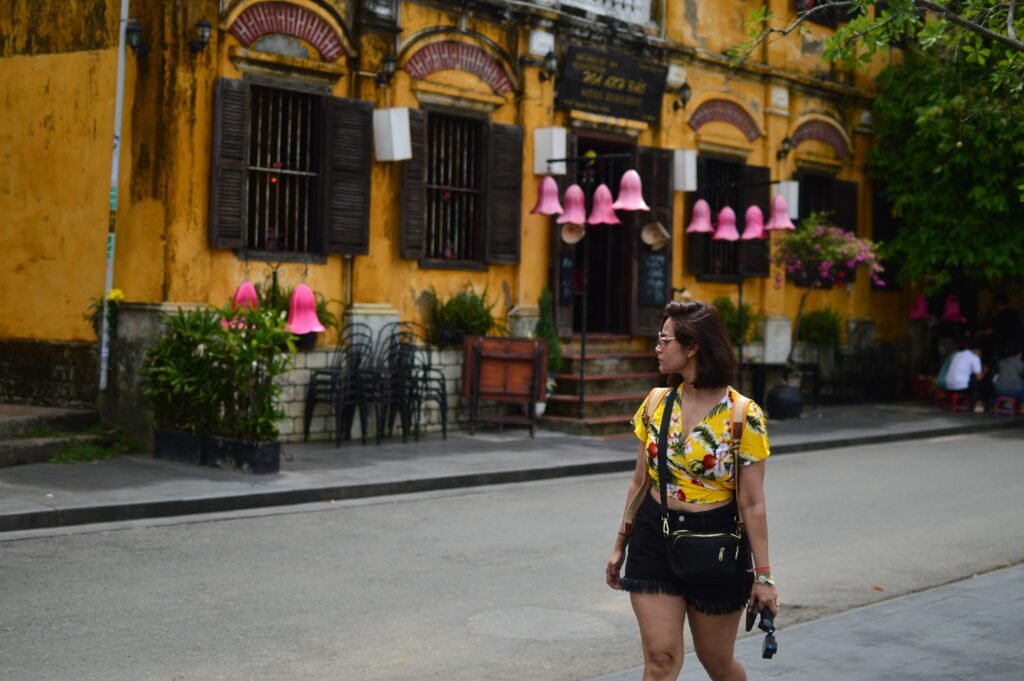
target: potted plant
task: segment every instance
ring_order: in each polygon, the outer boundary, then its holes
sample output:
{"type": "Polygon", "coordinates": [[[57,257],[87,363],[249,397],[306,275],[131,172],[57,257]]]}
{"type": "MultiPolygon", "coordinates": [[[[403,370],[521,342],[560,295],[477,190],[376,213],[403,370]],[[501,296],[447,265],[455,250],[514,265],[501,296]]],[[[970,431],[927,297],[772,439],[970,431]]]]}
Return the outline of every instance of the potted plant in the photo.
{"type": "MultiPolygon", "coordinates": [[[[545,398],[553,394],[557,387],[556,374],[561,370],[563,362],[563,349],[556,330],[554,315],[553,297],[550,290],[545,287],[538,301],[539,311],[539,316],[535,329],[535,336],[542,339],[547,343],[548,363],[548,371],[545,394],[545,398]]],[[[546,400],[537,403],[537,416],[543,415],[546,409],[546,400]]]]}
{"type": "Polygon", "coordinates": [[[285,319],[272,311],[257,309],[234,311],[234,325],[222,330],[222,342],[215,346],[218,352],[211,358],[211,383],[217,394],[217,409],[219,416],[207,441],[206,463],[213,466],[259,474],[279,472],[280,464],[280,446],[277,423],[285,416],[276,399],[282,390],[278,380],[291,367],[295,336],[285,329],[285,319]],[[281,352],[280,347],[286,347],[289,351],[281,352]]]}
{"type": "MultiPolygon", "coordinates": [[[[879,276],[883,270],[876,253],[877,244],[837,227],[827,224],[822,214],[814,213],[805,219],[797,229],[782,236],[772,261],[785,269],[788,277],[794,278],[807,287],[800,299],[792,336],[793,341],[787,360],[789,377],[799,382],[799,373],[795,371],[794,354],[807,300],[813,290],[830,283],[846,284],[858,268],[867,270],[876,285],[885,285],[879,276]]],[[[784,383],[775,387],[768,395],[768,412],[774,418],[796,418],[802,411],[802,397],[799,387],[784,383]]]]}
{"type": "Polygon", "coordinates": [[[442,302],[433,286],[429,291],[430,303],[428,326],[428,342],[439,347],[461,346],[465,336],[506,335],[506,330],[498,322],[493,313],[497,302],[488,302],[486,288],[483,294],[477,294],[470,285],[466,284],[463,288],[442,302]]]}
{"type": "Polygon", "coordinates": [[[192,310],[179,310],[177,314],[162,316],[166,331],[148,351],[140,371],[145,380],[144,395],[153,412],[155,424],[153,450],[157,458],[200,464],[204,459],[204,438],[213,429],[219,414],[219,404],[215,377],[211,375],[211,357],[219,354],[216,348],[222,342],[223,332],[220,314],[213,308],[200,308],[192,310]]]}
{"type": "Polygon", "coordinates": [[[743,330],[740,329],[740,318],[739,309],[729,296],[722,295],[714,299],[712,304],[718,309],[724,324],[729,332],[731,341],[734,347],[738,347],[741,336],[745,347],[749,347],[749,340],[757,341],[757,323],[763,319],[763,315],[755,312],[752,303],[743,303],[743,330]]]}
{"type": "Polygon", "coordinates": [[[841,343],[843,316],[829,305],[821,309],[812,311],[803,315],[799,321],[799,335],[796,340],[804,345],[805,352],[813,348],[813,357],[823,375],[831,377],[834,363],[834,349],[841,343]]]}

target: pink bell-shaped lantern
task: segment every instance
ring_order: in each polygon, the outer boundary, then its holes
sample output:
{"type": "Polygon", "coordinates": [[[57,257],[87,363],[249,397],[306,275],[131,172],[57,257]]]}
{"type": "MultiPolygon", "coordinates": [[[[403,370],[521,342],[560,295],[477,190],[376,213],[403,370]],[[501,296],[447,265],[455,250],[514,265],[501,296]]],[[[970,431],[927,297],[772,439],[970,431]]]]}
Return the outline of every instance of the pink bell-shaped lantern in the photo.
{"type": "Polygon", "coordinates": [[[559,202],[558,195],[558,188],[557,183],[552,176],[545,176],[539,186],[537,202],[535,206],[531,211],[531,214],[556,215],[563,213],[563,209],[559,202]]]}
{"type": "Polygon", "coordinates": [[[741,238],[737,230],[735,213],[730,207],[726,206],[719,212],[718,219],[718,226],[712,238],[714,240],[736,241],[741,238]]]}
{"type": "Polygon", "coordinates": [[[636,170],[629,169],[621,177],[618,197],[612,206],[615,210],[634,211],[650,211],[649,207],[644,201],[642,194],[642,186],[640,176],[636,170]]]}
{"type": "Polygon", "coordinates": [[[564,198],[564,210],[556,220],[557,224],[564,224],[569,223],[583,225],[587,219],[585,205],[585,197],[582,188],[577,184],[573,184],[567,188],[564,198]]]}
{"type": "Polygon", "coordinates": [[[780,194],[773,198],[771,214],[768,224],[764,228],[770,231],[781,230],[794,230],[795,227],[790,219],[787,202],[784,196],[780,194]]]}
{"type": "Polygon", "coordinates": [[[961,315],[958,297],[954,294],[949,294],[946,299],[944,311],[939,320],[944,323],[964,323],[968,320],[961,315]]]}
{"type": "Polygon", "coordinates": [[[913,321],[919,321],[928,320],[930,316],[929,313],[927,300],[924,294],[919,294],[915,302],[915,304],[909,315],[909,319],[913,321]]]}
{"type": "Polygon", "coordinates": [[[614,211],[611,192],[607,185],[602,183],[596,189],[593,196],[593,203],[591,213],[587,220],[587,225],[596,225],[600,224],[613,225],[620,225],[621,222],[614,211]]]}
{"type": "MultiPolygon", "coordinates": [[[[250,282],[244,281],[238,287],[232,299],[232,312],[241,309],[255,310],[258,306],[258,297],[254,285],[250,282]]],[[[221,319],[221,325],[225,328],[234,328],[241,323],[235,320],[221,319]]]]}
{"type": "Polygon", "coordinates": [[[289,315],[286,329],[297,335],[301,335],[312,332],[324,332],[325,328],[320,322],[316,314],[316,300],[312,290],[306,284],[299,284],[295,289],[291,297],[289,315]]]}
{"type": "Polygon", "coordinates": [[[694,204],[693,213],[690,225],[685,229],[686,233],[713,233],[714,229],[711,222],[711,211],[710,206],[705,199],[700,199],[694,204]]]}
{"type": "Polygon", "coordinates": [[[747,210],[745,214],[744,230],[740,238],[743,240],[757,240],[764,239],[766,235],[764,227],[764,221],[763,214],[759,207],[755,205],[751,205],[747,210]]]}

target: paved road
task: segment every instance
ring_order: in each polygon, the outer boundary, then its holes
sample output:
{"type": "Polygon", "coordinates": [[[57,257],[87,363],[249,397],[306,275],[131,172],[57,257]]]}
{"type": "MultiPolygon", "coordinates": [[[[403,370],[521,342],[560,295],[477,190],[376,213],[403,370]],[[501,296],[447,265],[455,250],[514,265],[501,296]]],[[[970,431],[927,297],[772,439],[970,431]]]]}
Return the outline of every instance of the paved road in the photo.
{"type": "MultiPolygon", "coordinates": [[[[641,662],[636,626],[626,597],[603,586],[602,571],[624,498],[626,475],[618,474],[404,498],[321,505],[286,514],[251,513],[207,523],[137,522],[121,529],[0,542],[0,679],[357,679],[362,680],[479,679],[579,680],[634,667],[641,662]]],[[[789,455],[769,462],[768,490],[773,556],[785,608],[780,625],[833,613],[1024,561],[1024,514],[1019,491],[1024,480],[1024,432],[1010,432],[789,455]]]]}
{"type": "MultiPolygon", "coordinates": [[[[1014,681],[1024,677],[1024,564],[961,581],[793,627],[777,635],[780,650],[770,661],[761,658],[763,635],[745,638],[737,646],[737,655],[743,662],[750,678],[783,681],[1014,681]]],[[[604,676],[591,681],[641,681],[643,669],[639,667],[617,674],[604,676]]],[[[706,672],[697,664],[689,664],[678,681],[710,681],[706,672]]]]}

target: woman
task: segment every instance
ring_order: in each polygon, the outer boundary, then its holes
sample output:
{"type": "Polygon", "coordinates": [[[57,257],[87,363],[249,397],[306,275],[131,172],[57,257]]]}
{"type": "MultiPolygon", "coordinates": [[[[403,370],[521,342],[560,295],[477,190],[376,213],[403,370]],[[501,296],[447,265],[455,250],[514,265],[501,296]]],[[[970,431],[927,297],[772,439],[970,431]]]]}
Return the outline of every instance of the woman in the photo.
{"type": "Polygon", "coordinates": [[[764,469],[769,450],[763,412],[729,386],[736,372],[736,362],[725,327],[716,308],[700,302],[671,302],[665,308],[666,318],[658,339],[657,352],[660,372],[669,376],[669,386],[679,386],[670,414],[667,453],[668,472],[667,487],[670,518],[675,526],[706,531],[732,530],[736,527],[737,501],[734,497],[736,473],[731,446],[733,402],[749,404],[738,449],[741,481],[738,501],[750,550],[741,552],[741,565],[734,576],[697,580],[676,578],[669,567],[666,542],[661,529],[661,501],[658,479],[658,438],[669,390],[656,388],[648,395],[634,417],[635,432],[642,441],[628,495],[626,509],[605,574],[609,587],[628,591],[639,624],[645,663],[644,681],[675,680],[684,662],[684,623],[688,618],[698,658],[713,681],[745,681],[745,668],[733,657],[740,616],[745,605],[759,611],[766,606],[774,615],[778,610],[777,594],[770,570],[764,492],[764,469]],[[628,543],[628,556],[623,577],[619,577],[628,543]],[[753,553],[753,567],[742,555],[753,553]]]}

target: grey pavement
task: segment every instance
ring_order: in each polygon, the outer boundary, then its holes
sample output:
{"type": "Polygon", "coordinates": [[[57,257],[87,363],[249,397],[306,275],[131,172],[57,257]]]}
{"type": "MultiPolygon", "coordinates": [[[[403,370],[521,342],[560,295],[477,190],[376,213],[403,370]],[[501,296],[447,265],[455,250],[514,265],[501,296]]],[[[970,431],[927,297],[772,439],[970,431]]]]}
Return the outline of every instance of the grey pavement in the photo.
{"type": "MultiPolygon", "coordinates": [[[[1006,681],[1024,679],[1024,564],[943,586],[785,629],[775,633],[780,651],[769,661],[761,657],[762,634],[746,637],[737,643],[736,657],[742,661],[751,680],[794,681],[824,680],[847,681],[1006,681]]],[[[709,681],[708,675],[692,657],[678,678],[682,681],[709,681]]],[[[591,681],[642,681],[642,666],[619,673],[602,676],[591,681]]]]}
{"type": "MultiPolygon", "coordinates": [[[[329,443],[287,445],[280,475],[256,476],[153,459],[148,456],[127,456],[91,464],[64,465],[36,464],[0,469],[0,532],[285,505],[505,483],[627,470],[635,458],[634,439],[629,433],[606,438],[584,438],[541,431],[533,441],[520,429],[469,435],[465,432],[453,432],[446,442],[435,436],[416,442],[387,441],[380,446],[344,442],[340,449],[329,443]]],[[[948,412],[924,405],[899,403],[807,409],[802,420],[768,423],[773,453],[781,454],[1024,426],[1024,419],[948,412]]]]}
{"type": "MultiPolygon", "coordinates": [[[[265,509],[0,534],[0,680],[242,679],[400,681],[577,681],[637,667],[642,661],[638,630],[627,594],[607,588],[602,577],[625,500],[629,472],[265,509]]],[[[778,620],[782,650],[775,662],[798,667],[814,657],[813,650],[800,653],[789,637],[795,625],[1024,562],[1024,455],[1024,429],[784,455],[769,459],[765,479],[772,562],[784,608],[778,620]]],[[[990,649],[960,648],[983,669],[990,649]]],[[[971,633],[927,623],[955,642],[971,633]]],[[[842,664],[871,656],[871,647],[859,645],[842,664]]],[[[683,668],[692,673],[699,667],[692,653],[683,668]]]]}

